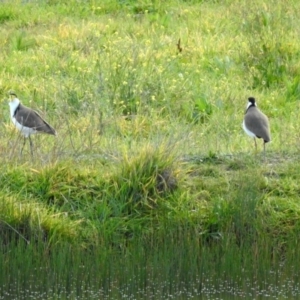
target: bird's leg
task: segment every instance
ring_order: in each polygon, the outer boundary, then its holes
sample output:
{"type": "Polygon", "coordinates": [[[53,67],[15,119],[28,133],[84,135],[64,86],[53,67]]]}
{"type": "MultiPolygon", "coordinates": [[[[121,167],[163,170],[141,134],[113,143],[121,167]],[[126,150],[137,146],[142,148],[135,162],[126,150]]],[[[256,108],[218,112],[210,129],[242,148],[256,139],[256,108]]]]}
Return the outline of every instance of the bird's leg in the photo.
{"type": "Polygon", "coordinates": [[[23,145],[20,152],[20,156],[22,156],[22,152],[26,142],[26,138],[24,135],[24,140],[23,145]]]}
{"type": "Polygon", "coordinates": [[[30,135],[28,136],[30,144],[31,155],[33,158],[33,145],[32,141],[30,137],[30,135]]]}
{"type": "Polygon", "coordinates": [[[257,152],[257,147],[256,138],[254,136],[255,149],[257,152]]]}
{"type": "Polygon", "coordinates": [[[266,145],[265,141],[263,144],[264,150],[264,161],[265,159],[265,143],[266,145]]]}

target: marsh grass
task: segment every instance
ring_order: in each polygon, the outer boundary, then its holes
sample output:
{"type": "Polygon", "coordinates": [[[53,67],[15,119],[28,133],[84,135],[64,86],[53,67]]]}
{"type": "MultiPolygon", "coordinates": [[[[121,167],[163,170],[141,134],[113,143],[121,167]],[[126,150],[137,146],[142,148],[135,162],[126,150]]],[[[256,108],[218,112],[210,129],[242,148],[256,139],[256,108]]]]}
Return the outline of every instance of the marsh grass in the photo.
{"type": "MultiPolygon", "coordinates": [[[[286,252],[285,261],[274,252],[270,261],[269,241],[265,240],[258,252],[252,247],[239,247],[229,239],[224,239],[220,246],[204,247],[199,241],[198,237],[190,235],[190,228],[180,226],[176,228],[171,226],[168,232],[158,231],[153,238],[153,243],[150,248],[143,240],[138,240],[124,248],[117,251],[110,247],[101,248],[97,247],[84,250],[66,244],[52,247],[50,251],[46,248],[44,243],[27,245],[23,241],[19,240],[16,248],[9,247],[10,251],[5,251],[5,247],[1,245],[2,256],[0,277],[2,283],[0,293],[10,299],[17,297],[28,297],[33,295],[61,299],[67,299],[71,297],[81,299],[87,298],[92,299],[99,297],[118,299],[126,297],[137,297],[141,299],[145,297],[164,298],[179,297],[213,297],[220,296],[226,299],[238,295],[245,297],[249,294],[256,297],[270,296],[275,297],[279,295],[289,297],[296,294],[299,283],[297,277],[297,269],[299,265],[299,256],[294,252],[286,252]],[[281,284],[285,286],[285,291],[280,289],[281,284]]],[[[289,243],[291,249],[296,246],[292,240],[289,243]]]]}

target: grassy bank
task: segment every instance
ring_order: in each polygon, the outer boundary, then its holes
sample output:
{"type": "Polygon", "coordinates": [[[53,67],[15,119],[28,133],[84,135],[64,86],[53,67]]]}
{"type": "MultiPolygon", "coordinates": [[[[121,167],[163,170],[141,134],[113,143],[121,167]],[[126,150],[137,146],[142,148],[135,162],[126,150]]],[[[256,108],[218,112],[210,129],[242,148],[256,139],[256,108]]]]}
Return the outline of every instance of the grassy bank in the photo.
{"type": "Polygon", "coordinates": [[[196,235],[201,243],[219,243],[225,238],[238,245],[249,244],[253,246],[266,238],[273,241],[274,251],[282,251],[287,240],[299,233],[298,176],[298,164],[292,156],[289,161],[281,160],[277,153],[269,152],[268,163],[264,163],[262,155],[216,156],[203,156],[180,158],[174,155],[175,145],[152,146],[148,144],[137,153],[123,152],[120,156],[108,159],[100,158],[84,158],[62,162],[37,168],[28,164],[4,165],[1,171],[1,236],[8,244],[12,239],[21,238],[29,243],[43,239],[48,245],[67,241],[85,248],[94,245],[106,245],[112,243],[122,248],[136,239],[144,239],[145,243],[150,243],[158,232],[166,233],[170,230],[190,229],[190,235],[196,235]]]}

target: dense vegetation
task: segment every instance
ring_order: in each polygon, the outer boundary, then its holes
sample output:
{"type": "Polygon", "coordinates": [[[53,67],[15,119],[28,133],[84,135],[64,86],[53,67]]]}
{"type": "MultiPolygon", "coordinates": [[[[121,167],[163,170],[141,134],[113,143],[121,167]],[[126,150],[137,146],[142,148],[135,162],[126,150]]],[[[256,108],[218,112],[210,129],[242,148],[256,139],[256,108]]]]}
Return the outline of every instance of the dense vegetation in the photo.
{"type": "Polygon", "coordinates": [[[32,243],[43,241],[47,247],[65,242],[85,248],[95,245],[112,245],[122,249],[135,240],[142,240],[147,245],[163,242],[166,235],[180,234],[181,230],[188,233],[204,245],[227,242],[231,245],[251,244],[254,249],[263,241],[270,240],[274,251],[281,254],[287,242],[299,233],[300,224],[298,143],[300,81],[299,2],[295,1],[112,1],[56,1],[2,2],[0,6],[0,91],[3,101],[1,135],[1,185],[0,234],[5,246],[16,240],[32,243]],[[7,91],[14,90],[24,104],[38,110],[58,130],[58,137],[38,135],[33,137],[35,148],[34,160],[30,156],[29,145],[21,158],[19,153],[22,142],[10,121],[7,91]],[[259,107],[270,117],[272,142],[267,145],[267,156],[265,162],[261,156],[262,144],[255,153],[253,142],[242,130],[241,125],[248,96],[256,96],[259,107]]]}

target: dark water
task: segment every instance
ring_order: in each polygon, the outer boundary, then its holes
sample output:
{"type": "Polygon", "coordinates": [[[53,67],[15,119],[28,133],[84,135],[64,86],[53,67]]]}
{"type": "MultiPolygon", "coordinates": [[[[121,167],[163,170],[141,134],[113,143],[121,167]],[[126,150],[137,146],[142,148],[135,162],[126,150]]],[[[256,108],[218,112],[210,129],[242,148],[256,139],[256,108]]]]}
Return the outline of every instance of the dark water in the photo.
{"type": "Polygon", "coordinates": [[[134,277],[128,285],[120,286],[117,281],[112,281],[110,286],[104,289],[91,286],[77,280],[72,283],[61,283],[57,282],[53,287],[47,285],[43,287],[33,278],[27,281],[27,287],[21,286],[19,282],[11,282],[11,284],[2,286],[0,292],[0,299],[300,299],[300,285],[292,279],[281,280],[280,282],[274,282],[264,281],[259,283],[247,278],[241,279],[237,281],[229,280],[219,280],[214,278],[198,279],[191,283],[187,286],[179,282],[169,281],[150,283],[143,287],[134,284],[134,277]]]}
{"type": "Polygon", "coordinates": [[[136,270],[130,269],[127,273],[125,267],[119,270],[115,267],[108,272],[105,278],[101,270],[101,265],[98,265],[99,273],[82,266],[74,272],[74,267],[69,271],[56,270],[49,268],[44,268],[30,270],[26,273],[17,272],[13,271],[10,275],[9,269],[5,275],[0,288],[0,299],[125,299],[300,299],[300,288],[299,271],[285,273],[284,268],[275,270],[266,270],[262,273],[258,274],[241,269],[239,275],[235,270],[232,274],[229,269],[219,274],[210,270],[206,270],[198,275],[193,274],[176,272],[167,276],[163,271],[160,275],[159,270],[146,274],[142,266],[136,270]]]}
{"type": "Polygon", "coordinates": [[[0,299],[155,299],[300,299],[300,255],[296,244],[286,245],[284,252],[276,252],[265,242],[263,247],[259,248],[251,246],[212,245],[206,247],[189,239],[185,244],[178,240],[169,241],[164,244],[149,247],[138,243],[123,249],[112,247],[96,247],[92,249],[77,250],[70,246],[59,246],[49,249],[42,244],[37,246],[21,244],[0,246],[0,299]]]}

